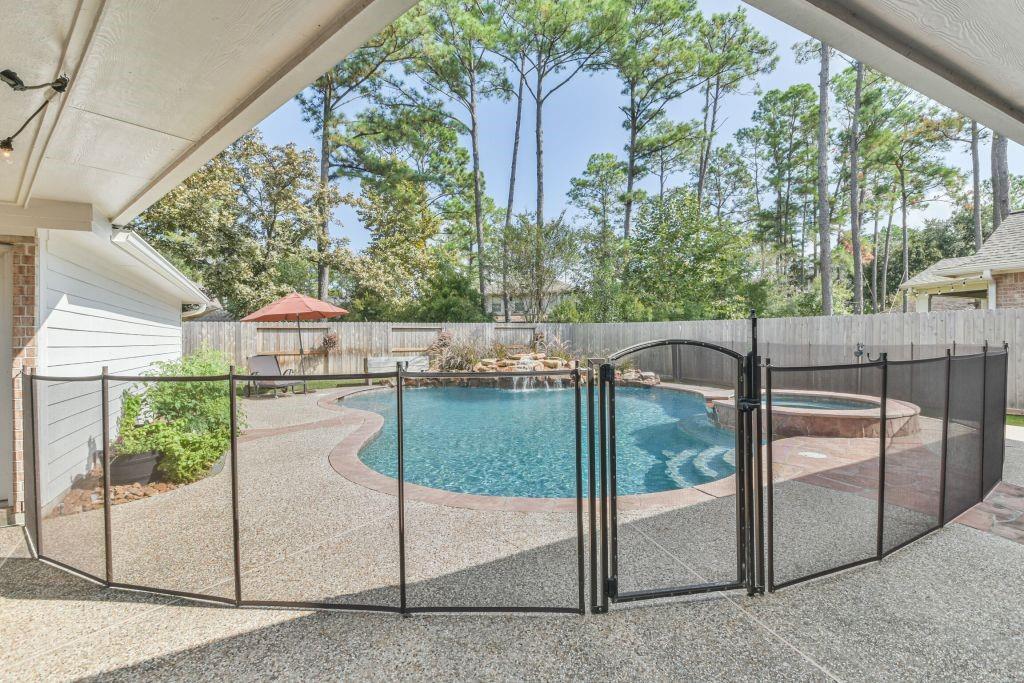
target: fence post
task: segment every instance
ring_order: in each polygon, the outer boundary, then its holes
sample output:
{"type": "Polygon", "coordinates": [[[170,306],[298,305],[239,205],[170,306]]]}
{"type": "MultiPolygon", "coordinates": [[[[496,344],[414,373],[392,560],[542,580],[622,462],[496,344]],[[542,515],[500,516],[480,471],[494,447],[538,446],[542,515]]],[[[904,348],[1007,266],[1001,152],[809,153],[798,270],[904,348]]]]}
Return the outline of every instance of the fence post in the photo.
{"type": "MultiPolygon", "coordinates": [[[[1009,376],[1009,364],[1010,362],[1008,350],[1009,346],[1008,342],[1003,342],[1004,364],[1003,384],[1004,388],[1002,402],[1001,415],[1006,416],[1007,411],[1009,376]]],[[[1005,428],[1005,417],[1000,420],[1002,430],[1000,463],[1001,461],[1000,475],[993,487],[1002,479],[1002,473],[1005,467],[1005,449],[1006,445],[1005,428]]]]}
{"type": "Polygon", "coordinates": [[[113,581],[113,560],[111,510],[110,454],[109,395],[109,366],[103,366],[101,373],[101,406],[102,414],[101,418],[102,438],[102,477],[104,493],[104,530],[105,552],[105,580],[108,588],[113,581]]]}
{"type": "Polygon", "coordinates": [[[765,587],[769,593],[774,592],[774,535],[773,531],[774,515],[774,485],[772,464],[773,456],[772,381],[771,361],[769,357],[765,362],[766,370],[766,444],[767,454],[765,466],[765,471],[767,483],[767,510],[766,529],[767,539],[766,576],[765,587]]]}
{"type": "Polygon", "coordinates": [[[590,593],[591,611],[595,613],[599,612],[597,589],[598,579],[597,569],[596,498],[596,462],[595,457],[594,382],[595,376],[594,369],[595,359],[588,359],[587,378],[588,472],[588,512],[590,555],[590,593]]]}
{"type": "Polygon", "coordinates": [[[406,565],[404,497],[404,412],[403,399],[404,369],[403,364],[400,360],[396,365],[396,423],[398,509],[400,608],[400,613],[404,616],[408,616],[407,607],[406,565]]]}
{"type": "Polygon", "coordinates": [[[746,572],[746,532],[745,475],[745,450],[744,446],[745,434],[745,415],[743,411],[743,402],[745,395],[746,366],[744,360],[738,360],[737,365],[733,402],[735,413],[735,463],[736,499],[735,514],[737,582],[745,582],[746,572]]]}
{"type": "MultiPolygon", "coordinates": [[[[744,466],[743,477],[743,496],[745,512],[744,518],[745,528],[744,547],[745,565],[745,580],[748,596],[754,595],[756,591],[757,568],[755,551],[757,532],[755,527],[757,518],[754,495],[754,455],[753,440],[755,436],[754,420],[759,414],[753,403],[755,394],[756,358],[752,352],[746,355],[745,366],[744,399],[741,403],[742,414],[737,413],[737,419],[744,423],[742,446],[742,453],[737,456],[738,460],[742,459],[744,466]]],[[[753,341],[752,346],[757,342],[753,341]]]]}
{"type": "Polygon", "coordinates": [[[598,395],[599,399],[598,416],[600,441],[599,445],[600,463],[600,495],[601,503],[600,518],[601,540],[601,573],[599,582],[601,598],[600,612],[604,613],[608,611],[609,605],[608,587],[609,577],[608,517],[607,450],[607,379],[612,367],[604,362],[599,368],[599,388],[598,395]]]}
{"type": "Polygon", "coordinates": [[[950,384],[952,356],[951,350],[947,347],[946,354],[945,370],[944,409],[942,428],[942,433],[940,483],[940,512],[939,527],[944,527],[946,522],[945,517],[945,508],[947,473],[948,451],[948,436],[950,405],[950,384]]]}
{"type": "Polygon", "coordinates": [[[235,366],[231,365],[229,371],[230,442],[231,482],[233,557],[234,582],[235,594],[235,605],[240,606],[242,602],[241,568],[240,557],[240,535],[238,493],[238,460],[237,433],[238,429],[237,418],[237,383],[235,366]]]}
{"type": "Polygon", "coordinates": [[[878,462],[879,478],[877,503],[878,507],[876,545],[876,559],[881,560],[883,555],[884,517],[885,495],[885,472],[887,429],[888,362],[887,353],[883,352],[881,358],[882,378],[880,412],[879,463],[878,462]]]}
{"type": "MultiPolygon", "coordinates": [[[[40,488],[40,453],[37,422],[38,418],[35,376],[34,369],[30,367],[25,370],[27,381],[28,394],[23,394],[23,410],[26,397],[30,415],[29,428],[31,436],[32,450],[32,466],[33,500],[29,501],[26,495],[26,513],[30,504],[34,512],[33,526],[34,530],[33,547],[34,554],[37,560],[42,554],[41,545],[41,532],[42,492],[40,488]]],[[[30,475],[26,471],[25,476],[30,475]]]]}
{"type": "Polygon", "coordinates": [[[581,375],[577,361],[571,375],[573,383],[574,393],[575,465],[577,549],[578,591],[578,610],[581,615],[586,613],[585,556],[583,522],[582,439],[582,410],[581,389],[580,385],[581,375]]]}
{"type": "Polygon", "coordinates": [[[988,354],[988,340],[986,339],[983,346],[982,388],[981,395],[981,415],[979,427],[980,437],[979,470],[979,485],[978,489],[979,493],[977,502],[983,501],[985,497],[985,455],[987,404],[987,376],[988,354]]]}
{"type": "Polygon", "coordinates": [[[606,581],[609,593],[614,596],[618,594],[618,554],[617,491],[617,450],[615,388],[615,374],[614,367],[609,364],[604,364],[608,376],[607,387],[608,413],[608,466],[609,470],[608,487],[610,568],[610,575],[606,581]]]}

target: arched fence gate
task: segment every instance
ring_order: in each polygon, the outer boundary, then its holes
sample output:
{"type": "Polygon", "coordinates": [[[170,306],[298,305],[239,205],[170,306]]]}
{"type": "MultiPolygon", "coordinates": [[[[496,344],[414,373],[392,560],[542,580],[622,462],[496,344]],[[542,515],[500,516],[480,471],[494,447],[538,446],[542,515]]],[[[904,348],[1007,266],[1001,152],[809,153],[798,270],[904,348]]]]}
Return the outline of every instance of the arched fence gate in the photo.
{"type": "MultiPolygon", "coordinates": [[[[642,343],[613,353],[598,367],[597,438],[599,457],[602,543],[591,550],[601,556],[594,584],[601,595],[592,597],[595,611],[607,611],[610,602],[624,602],[737,589],[753,594],[758,584],[755,549],[762,547],[754,531],[761,529],[760,496],[762,472],[754,453],[760,451],[759,424],[753,416],[760,413],[758,358],[753,350],[745,354],[724,346],[693,340],[671,339],[642,343]],[[686,364],[710,385],[666,383],[672,390],[664,398],[680,421],[676,428],[659,426],[644,434],[646,428],[638,425],[633,438],[650,439],[644,447],[651,459],[619,457],[619,432],[623,421],[643,421],[643,415],[631,415],[629,396],[621,392],[643,392],[651,377],[633,368],[671,367],[673,380],[681,374],[694,375],[680,367],[686,364]],[[642,495],[630,491],[638,474],[649,479],[651,461],[660,459],[671,483],[687,487],[642,495]],[[709,403],[731,417],[731,443],[723,443],[726,435],[707,422],[709,403]]],[[[645,490],[658,487],[658,482],[647,481],[645,490]]]]}
{"type": "Polygon", "coordinates": [[[890,361],[883,347],[858,349],[854,364],[803,367],[777,366],[759,356],[756,319],[752,315],[749,339],[737,343],[679,339],[646,342],[561,369],[493,372],[411,372],[399,362],[393,372],[322,376],[265,376],[149,377],[103,373],[92,377],[26,376],[26,527],[39,559],[107,586],[224,603],[230,605],[424,612],[605,612],[616,603],[733,590],[756,595],[880,559],[955,519],[987,495],[1003,475],[1007,347],[937,351],[937,357],[890,361]],[[220,422],[230,425],[231,449],[221,460],[222,472],[141,504],[130,489],[116,495],[110,478],[115,432],[131,395],[168,390],[181,383],[205,395],[215,391],[231,397],[220,422]],[[313,417],[275,400],[261,404],[270,426],[243,430],[237,397],[247,381],[387,381],[389,388],[361,393],[363,423],[352,433],[374,448],[375,471],[360,464],[361,448],[335,439],[343,407],[327,405],[313,417]],[[480,487],[507,479],[510,453],[528,447],[546,488],[526,498],[461,495],[410,475],[415,459],[439,460],[457,449],[464,463],[487,465],[480,487]],[[494,424],[515,422],[489,387],[519,388],[529,380],[536,389],[515,394],[514,417],[533,428],[545,409],[545,440],[528,446],[517,435],[504,451],[492,438],[494,424]],[[72,457],[82,451],[92,456],[89,479],[63,488],[72,457]],[[442,409],[418,403],[421,386],[448,392],[442,409]],[[451,409],[463,413],[462,439],[451,439],[451,409]],[[285,446],[267,448],[268,437],[285,446]]]}

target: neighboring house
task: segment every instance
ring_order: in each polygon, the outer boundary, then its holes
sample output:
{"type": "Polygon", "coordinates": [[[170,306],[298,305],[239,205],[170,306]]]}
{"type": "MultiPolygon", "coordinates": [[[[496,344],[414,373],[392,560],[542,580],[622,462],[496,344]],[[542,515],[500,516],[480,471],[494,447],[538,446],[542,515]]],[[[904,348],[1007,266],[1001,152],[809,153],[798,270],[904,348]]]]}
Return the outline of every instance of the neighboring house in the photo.
{"type": "Polygon", "coordinates": [[[930,266],[900,286],[915,303],[915,310],[922,312],[939,310],[1024,308],[1024,210],[1009,214],[985,242],[980,250],[972,256],[944,259],[930,266]]]}
{"type": "MultiPolygon", "coordinates": [[[[533,305],[528,296],[517,293],[510,296],[509,307],[509,322],[523,322],[530,318],[536,318],[532,314],[533,305]]],[[[505,307],[499,284],[491,283],[487,295],[487,310],[494,320],[500,322],[505,322],[505,307]]],[[[542,321],[551,309],[571,294],[574,290],[573,286],[557,279],[548,290],[546,301],[546,310],[541,317],[542,321]]]]}

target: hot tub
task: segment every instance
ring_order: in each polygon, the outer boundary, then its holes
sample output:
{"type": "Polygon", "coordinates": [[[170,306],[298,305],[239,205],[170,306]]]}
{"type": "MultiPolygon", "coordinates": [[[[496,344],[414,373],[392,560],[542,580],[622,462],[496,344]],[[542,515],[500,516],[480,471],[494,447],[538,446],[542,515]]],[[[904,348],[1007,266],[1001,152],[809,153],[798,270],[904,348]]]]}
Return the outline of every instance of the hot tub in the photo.
{"type": "MultiPolygon", "coordinates": [[[[880,437],[880,401],[878,397],[822,391],[783,390],[772,393],[772,419],[773,437],[800,436],[815,436],[837,438],[853,438],[880,437]]],[[[911,434],[919,431],[918,416],[921,408],[908,402],[889,399],[886,403],[886,432],[889,437],[911,434]]],[[[732,398],[712,400],[711,407],[714,419],[722,427],[735,428],[735,405],[732,398]]],[[[767,409],[762,411],[764,418],[763,432],[767,435],[767,409]]]]}

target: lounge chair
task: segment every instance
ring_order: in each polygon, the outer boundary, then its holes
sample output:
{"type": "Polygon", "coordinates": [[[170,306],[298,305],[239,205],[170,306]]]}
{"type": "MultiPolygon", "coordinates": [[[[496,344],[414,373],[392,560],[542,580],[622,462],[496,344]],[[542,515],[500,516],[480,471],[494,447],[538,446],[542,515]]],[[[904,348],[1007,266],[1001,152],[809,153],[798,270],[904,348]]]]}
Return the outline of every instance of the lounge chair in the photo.
{"type": "MultiPolygon", "coordinates": [[[[308,388],[305,380],[293,379],[253,379],[246,384],[246,396],[251,396],[250,391],[258,396],[260,389],[271,389],[276,398],[278,389],[284,389],[285,394],[290,386],[294,395],[296,386],[303,385],[304,393],[308,393],[308,388]]],[[[258,355],[247,358],[248,374],[253,375],[280,376],[294,374],[292,369],[282,372],[276,355],[258,355]]]]}

